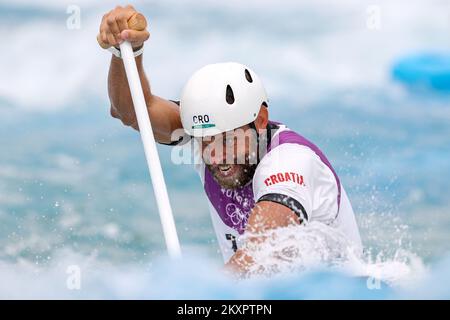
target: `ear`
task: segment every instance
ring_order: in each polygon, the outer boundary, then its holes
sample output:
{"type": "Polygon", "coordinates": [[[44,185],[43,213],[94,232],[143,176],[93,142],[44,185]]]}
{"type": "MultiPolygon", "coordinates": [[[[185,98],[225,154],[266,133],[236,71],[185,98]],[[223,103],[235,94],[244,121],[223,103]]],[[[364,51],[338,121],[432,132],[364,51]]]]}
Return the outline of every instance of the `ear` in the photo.
{"type": "Polygon", "coordinates": [[[260,110],[257,117],[254,122],[258,132],[264,129],[265,130],[268,124],[269,119],[268,118],[268,112],[267,108],[263,103],[260,108],[260,110]]]}

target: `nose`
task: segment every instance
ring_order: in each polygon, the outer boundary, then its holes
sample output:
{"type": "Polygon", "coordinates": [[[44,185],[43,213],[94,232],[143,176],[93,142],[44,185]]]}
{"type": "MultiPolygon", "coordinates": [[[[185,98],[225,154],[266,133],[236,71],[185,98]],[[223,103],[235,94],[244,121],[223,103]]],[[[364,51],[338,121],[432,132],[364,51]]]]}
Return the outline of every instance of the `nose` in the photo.
{"type": "Polygon", "coordinates": [[[204,159],[207,161],[204,161],[212,165],[225,164],[227,159],[226,156],[227,152],[225,147],[218,143],[211,142],[203,150],[204,159]]]}
{"type": "Polygon", "coordinates": [[[210,156],[210,160],[212,165],[224,164],[225,162],[225,157],[223,153],[224,152],[216,152],[219,151],[214,148],[211,152],[210,156]]]}
{"type": "MultiPolygon", "coordinates": [[[[232,142],[229,146],[223,136],[218,137],[214,137],[211,141],[203,141],[202,145],[203,145],[204,158],[212,165],[225,164],[229,162],[227,157],[233,157],[234,151],[234,145],[232,142]]],[[[229,160],[232,161],[234,160],[229,160]]]]}

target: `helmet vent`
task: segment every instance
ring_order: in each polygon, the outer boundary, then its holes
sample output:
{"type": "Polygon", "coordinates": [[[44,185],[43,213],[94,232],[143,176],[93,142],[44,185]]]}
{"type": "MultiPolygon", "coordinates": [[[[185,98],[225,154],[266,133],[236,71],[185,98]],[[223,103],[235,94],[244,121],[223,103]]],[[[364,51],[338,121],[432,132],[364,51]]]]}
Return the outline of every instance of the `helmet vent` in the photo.
{"type": "Polygon", "coordinates": [[[246,68],[245,70],[245,76],[248,82],[251,83],[253,82],[253,80],[250,73],[246,68]]]}
{"type": "Polygon", "coordinates": [[[226,92],[226,99],[227,103],[231,105],[232,104],[235,102],[234,94],[232,89],[230,85],[227,85],[226,92]]]}

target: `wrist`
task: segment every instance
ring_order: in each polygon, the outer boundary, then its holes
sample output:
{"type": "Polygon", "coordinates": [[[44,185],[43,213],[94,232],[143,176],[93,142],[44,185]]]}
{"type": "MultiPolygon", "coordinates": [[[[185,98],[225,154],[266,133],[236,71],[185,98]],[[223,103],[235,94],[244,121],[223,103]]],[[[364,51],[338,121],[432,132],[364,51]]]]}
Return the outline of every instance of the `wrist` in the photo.
{"type": "Polygon", "coordinates": [[[137,45],[133,45],[132,47],[134,52],[135,52],[142,49],[144,45],[142,42],[141,44],[137,45]]]}
{"type": "MultiPolygon", "coordinates": [[[[143,48],[144,44],[143,43],[141,44],[136,46],[132,46],[133,50],[133,52],[135,52],[143,48]]],[[[118,46],[114,46],[114,48],[117,48],[115,49],[120,50],[120,47],[118,46]]]]}
{"type": "MultiPolygon", "coordinates": [[[[107,49],[107,50],[111,52],[114,56],[118,58],[122,58],[121,54],[120,47],[112,46],[107,49]]],[[[138,56],[142,55],[144,45],[142,44],[139,46],[133,47],[134,57],[138,57],[138,56]]]]}

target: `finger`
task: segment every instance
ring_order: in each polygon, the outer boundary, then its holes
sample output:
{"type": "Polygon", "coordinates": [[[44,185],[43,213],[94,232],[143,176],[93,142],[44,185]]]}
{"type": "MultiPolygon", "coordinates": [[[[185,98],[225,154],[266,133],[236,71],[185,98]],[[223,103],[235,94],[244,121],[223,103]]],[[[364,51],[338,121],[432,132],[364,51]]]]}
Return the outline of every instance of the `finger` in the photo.
{"type": "Polygon", "coordinates": [[[102,16],[102,19],[100,25],[100,32],[104,31],[105,29],[109,29],[109,28],[107,24],[107,18],[111,15],[112,11],[112,10],[108,12],[102,16]]]}
{"type": "Polygon", "coordinates": [[[124,12],[116,16],[116,22],[118,26],[119,30],[119,32],[122,32],[124,30],[128,29],[128,18],[126,13],[124,12]]]}
{"type": "Polygon", "coordinates": [[[118,43],[115,38],[111,33],[106,33],[107,39],[107,43],[112,46],[114,46],[118,45],[118,43]]]}
{"type": "Polygon", "coordinates": [[[119,27],[120,31],[122,31],[129,28],[128,26],[128,22],[132,16],[133,16],[137,13],[136,12],[133,7],[129,6],[124,7],[126,8],[120,8],[116,14],[115,17],[117,23],[119,27]]]}
{"type": "Polygon", "coordinates": [[[119,37],[120,32],[119,28],[117,24],[116,20],[114,16],[110,15],[106,20],[109,30],[110,33],[112,34],[116,41],[117,43],[120,39],[120,35],[119,37]]]}
{"type": "MultiPolygon", "coordinates": [[[[109,43],[108,42],[107,35],[106,36],[108,28],[107,27],[106,22],[104,23],[102,22],[101,26],[100,27],[100,33],[99,31],[100,40],[105,44],[109,43]]],[[[106,18],[102,19],[104,20],[106,18]]]]}
{"type": "Polygon", "coordinates": [[[101,33],[105,27],[105,19],[106,15],[107,14],[103,15],[99,28],[99,33],[101,33]]]}
{"type": "Polygon", "coordinates": [[[137,13],[137,11],[131,6],[126,6],[121,13],[124,16],[122,17],[128,21],[131,17],[137,13]]]}
{"type": "Polygon", "coordinates": [[[102,32],[101,35],[101,39],[103,43],[107,43],[108,41],[106,34],[106,32],[102,32]]]}

